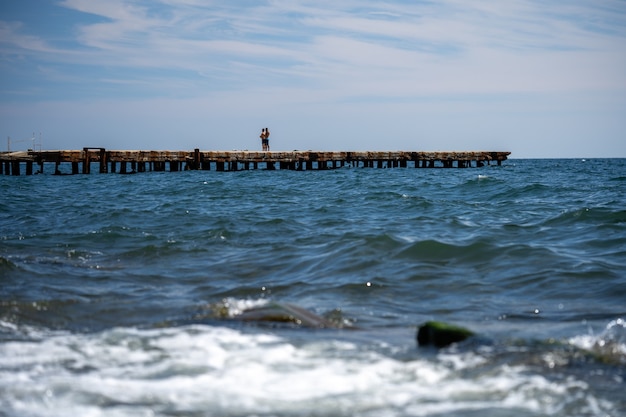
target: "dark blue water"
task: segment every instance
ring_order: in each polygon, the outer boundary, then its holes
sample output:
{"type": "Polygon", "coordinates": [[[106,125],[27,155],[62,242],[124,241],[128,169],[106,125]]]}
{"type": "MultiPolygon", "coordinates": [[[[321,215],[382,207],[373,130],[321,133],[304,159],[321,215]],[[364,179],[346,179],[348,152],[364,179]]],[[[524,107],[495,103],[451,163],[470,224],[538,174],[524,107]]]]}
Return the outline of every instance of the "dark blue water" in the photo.
{"type": "Polygon", "coordinates": [[[215,416],[408,416],[419,415],[494,416],[617,416],[626,414],[626,236],[626,159],[591,160],[508,160],[500,167],[461,169],[388,169],[344,168],[330,171],[152,172],[133,175],[99,174],[69,176],[0,176],[0,416],[114,415],[215,416]],[[339,329],[312,329],[294,324],[238,321],[241,311],[271,302],[292,303],[344,326],[339,329]],[[446,321],[472,329],[479,337],[439,351],[415,345],[416,326],[428,320],[446,321]]]}

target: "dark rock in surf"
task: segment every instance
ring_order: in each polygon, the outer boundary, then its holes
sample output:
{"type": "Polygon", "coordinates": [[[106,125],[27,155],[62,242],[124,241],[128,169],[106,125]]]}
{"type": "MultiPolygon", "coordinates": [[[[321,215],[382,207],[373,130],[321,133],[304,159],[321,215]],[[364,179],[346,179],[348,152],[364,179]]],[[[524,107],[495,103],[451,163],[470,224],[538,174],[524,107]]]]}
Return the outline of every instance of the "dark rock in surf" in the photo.
{"type": "Polygon", "coordinates": [[[417,341],[419,346],[433,346],[439,348],[447,347],[452,344],[461,342],[474,335],[474,333],[464,328],[446,323],[433,321],[429,321],[420,326],[417,333],[417,341]]]}

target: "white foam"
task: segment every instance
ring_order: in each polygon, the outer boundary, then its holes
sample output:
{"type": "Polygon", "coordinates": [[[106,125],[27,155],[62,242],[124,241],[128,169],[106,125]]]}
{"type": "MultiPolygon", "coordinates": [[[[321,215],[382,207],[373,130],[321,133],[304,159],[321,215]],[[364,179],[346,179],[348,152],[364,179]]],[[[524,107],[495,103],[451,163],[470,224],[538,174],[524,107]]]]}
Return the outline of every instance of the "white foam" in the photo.
{"type": "Polygon", "coordinates": [[[626,320],[619,318],[608,323],[604,331],[597,335],[591,334],[585,335],[581,335],[574,337],[569,340],[571,344],[583,349],[613,356],[618,361],[626,362],[626,320]]]}
{"type": "Polygon", "coordinates": [[[229,297],[214,305],[212,309],[217,309],[225,313],[225,316],[231,318],[241,314],[243,311],[257,307],[260,307],[267,304],[269,302],[264,299],[237,299],[229,297]]]}
{"type": "Polygon", "coordinates": [[[424,415],[495,407],[549,414],[569,401],[573,390],[582,396],[586,390],[585,383],[574,380],[557,384],[520,366],[500,365],[486,372],[475,371],[488,362],[483,356],[471,353],[451,353],[422,357],[417,350],[412,360],[401,360],[381,353],[384,349],[344,341],[323,339],[296,345],[284,338],[250,329],[244,330],[197,325],[185,327],[145,330],[122,328],[95,334],[48,333],[32,341],[15,341],[0,344],[0,408],[9,416],[79,415],[83,416],[118,415],[206,414],[257,415],[261,414],[302,415],[305,410],[315,410],[317,415],[340,415],[387,416],[424,415]]]}

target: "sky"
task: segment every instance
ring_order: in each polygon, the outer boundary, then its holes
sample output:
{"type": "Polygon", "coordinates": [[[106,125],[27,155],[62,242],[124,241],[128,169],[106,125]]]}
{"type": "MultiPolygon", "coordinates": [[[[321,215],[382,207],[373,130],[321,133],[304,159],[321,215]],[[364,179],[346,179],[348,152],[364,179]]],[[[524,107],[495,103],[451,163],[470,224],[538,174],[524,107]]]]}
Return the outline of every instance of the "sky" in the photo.
{"type": "Polygon", "coordinates": [[[23,150],[31,147],[54,150],[92,148],[157,150],[261,150],[260,129],[269,127],[271,150],[371,151],[510,151],[512,158],[626,157],[626,0],[443,0],[437,1],[375,0],[1,0],[0,5],[0,136],[0,149],[23,150]]]}

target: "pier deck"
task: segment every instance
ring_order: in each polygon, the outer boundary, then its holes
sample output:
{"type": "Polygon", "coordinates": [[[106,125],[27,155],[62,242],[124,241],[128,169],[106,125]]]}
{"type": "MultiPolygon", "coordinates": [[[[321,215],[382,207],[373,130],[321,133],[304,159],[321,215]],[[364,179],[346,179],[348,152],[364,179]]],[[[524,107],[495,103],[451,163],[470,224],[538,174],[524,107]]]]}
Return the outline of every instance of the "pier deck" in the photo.
{"type": "Polygon", "coordinates": [[[39,166],[35,173],[44,173],[44,163],[55,163],[54,173],[61,173],[59,166],[64,163],[71,164],[71,174],[90,174],[92,164],[97,164],[99,173],[118,172],[122,174],[152,171],[163,171],[200,170],[233,171],[253,169],[323,170],[343,167],[386,168],[406,167],[425,168],[460,168],[479,167],[493,163],[499,165],[508,158],[511,152],[491,151],[448,151],[426,152],[402,151],[272,151],[265,152],[249,151],[202,151],[198,149],[191,151],[181,151],[107,150],[103,148],[84,148],[80,150],[55,150],[8,152],[0,152],[0,174],[13,175],[21,175],[21,165],[25,165],[25,175],[33,175],[33,165],[39,166]]]}

